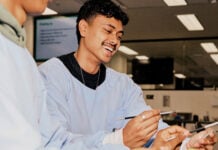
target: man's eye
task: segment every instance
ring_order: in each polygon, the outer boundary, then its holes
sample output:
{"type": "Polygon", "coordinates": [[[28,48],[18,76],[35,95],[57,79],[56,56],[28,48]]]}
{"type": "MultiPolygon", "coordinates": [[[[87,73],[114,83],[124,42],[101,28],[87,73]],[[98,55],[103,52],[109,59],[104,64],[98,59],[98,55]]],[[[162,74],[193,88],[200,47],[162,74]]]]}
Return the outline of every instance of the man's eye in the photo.
{"type": "Polygon", "coordinates": [[[106,32],[108,33],[112,33],[112,31],[110,30],[105,29],[106,32]]]}
{"type": "Polygon", "coordinates": [[[118,40],[122,40],[123,35],[121,34],[117,34],[117,38],[118,40]]]}
{"type": "Polygon", "coordinates": [[[118,40],[122,40],[122,37],[120,36],[117,37],[118,40]]]}

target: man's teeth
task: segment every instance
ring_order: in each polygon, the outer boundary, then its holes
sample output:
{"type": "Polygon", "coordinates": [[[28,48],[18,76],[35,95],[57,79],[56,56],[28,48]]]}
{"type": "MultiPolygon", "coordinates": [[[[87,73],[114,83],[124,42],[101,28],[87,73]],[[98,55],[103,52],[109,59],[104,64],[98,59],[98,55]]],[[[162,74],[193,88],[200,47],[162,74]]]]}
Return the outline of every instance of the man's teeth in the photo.
{"type": "Polygon", "coordinates": [[[113,48],[107,47],[106,49],[112,52],[113,50],[113,48]]]}

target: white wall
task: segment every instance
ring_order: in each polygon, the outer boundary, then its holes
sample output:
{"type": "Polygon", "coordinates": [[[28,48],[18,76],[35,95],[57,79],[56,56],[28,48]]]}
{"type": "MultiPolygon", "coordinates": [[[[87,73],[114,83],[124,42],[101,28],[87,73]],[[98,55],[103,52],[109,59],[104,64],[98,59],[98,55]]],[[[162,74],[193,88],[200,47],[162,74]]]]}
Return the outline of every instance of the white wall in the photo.
{"type": "Polygon", "coordinates": [[[111,61],[106,65],[120,72],[125,73],[127,72],[127,58],[123,55],[121,53],[117,52],[113,57],[111,61]]]}
{"type": "Polygon", "coordinates": [[[218,118],[218,91],[173,91],[175,90],[170,91],[162,90],[163,91],[159,91],[153,90],[155,91],[144,90],[144,94],[146,103],[150,105],[154,108],[156,108],[165,111],[173,110],[179,112],[192,112],[190,113],[199,115],[200,119],[203,119],[203,116],[207,115],[208,112],[211,121],[216,118],[217,120],[218,118]],[[170,98],[170,107],[163,107],[163,96],[169,96],[170,98]],[[146,99],[146,94],[153,95],[154,95],[154,99],[150,100],[146,99]],[[217,106],[213,106],[213,105],[217,105],[217,106]]]}

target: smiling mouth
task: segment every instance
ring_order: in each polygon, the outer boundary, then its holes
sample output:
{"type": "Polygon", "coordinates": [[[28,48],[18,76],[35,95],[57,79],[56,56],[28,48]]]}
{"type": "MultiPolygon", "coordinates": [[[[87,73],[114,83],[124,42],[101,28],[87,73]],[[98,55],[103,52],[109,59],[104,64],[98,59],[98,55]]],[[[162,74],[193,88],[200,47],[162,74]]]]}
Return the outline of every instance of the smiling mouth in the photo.
{"type": "Polygon", "coordinates": [[[115,51],[114,50],[113,48],[106,46],[104,46],[105,49],[111,52],[115,51]]]}
{"type": "Polygon", "coordinates": [[[103,42],[102,45],[103,46],[105,50],[112,52],[111,53],[116,50],[116,45],[109,42],[103,42]]]}

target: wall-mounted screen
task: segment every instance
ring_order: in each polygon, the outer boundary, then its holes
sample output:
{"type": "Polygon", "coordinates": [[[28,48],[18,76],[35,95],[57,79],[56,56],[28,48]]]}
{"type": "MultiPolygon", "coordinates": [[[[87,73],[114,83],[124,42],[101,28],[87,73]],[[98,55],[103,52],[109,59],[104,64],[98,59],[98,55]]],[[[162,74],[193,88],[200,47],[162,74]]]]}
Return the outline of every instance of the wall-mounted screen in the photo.
{"type": "Polygon", "coordinates": [[[198,77],[192,78],[193,77],[188,77],[184,79],[175,78],[177,79],[175,81],[176,85],[175,83],[176,90],[203,90],[204,88],[204,79],[205,78],[201,77],[196,78],[198,77]]]}
{"type": "Polygon", "coordinates": [[[132,61],[132,69],[133,79],[136,83],[141,84],[171,84],[173,83],[174,75],[173,77],[174,62],[173,58],[169,58],[150,58],[148,62],[144,63],[145,62],[140,62],[139,60],[135,59],[132,61]]]}
{"type": "Polygon", "coordinates": [[[75,14],[67,14],[65,15],[59,15],[39,16],[34,18],[34,59],[37,61],[44,61],[50,58],[58,56],[69,53],[76,50],[78,45],[77,41],[76,32],[76,23],[77,15],[75,14]]]}

